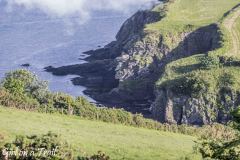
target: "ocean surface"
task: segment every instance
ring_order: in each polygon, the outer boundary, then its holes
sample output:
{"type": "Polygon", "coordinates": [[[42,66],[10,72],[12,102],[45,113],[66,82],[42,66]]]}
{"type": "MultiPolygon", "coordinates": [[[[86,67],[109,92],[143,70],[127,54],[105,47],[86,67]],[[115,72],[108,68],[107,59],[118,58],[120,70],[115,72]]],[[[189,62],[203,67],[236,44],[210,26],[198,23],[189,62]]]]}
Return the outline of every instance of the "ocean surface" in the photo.
{"type": "Polygon", "coordinates": [[[75,77],[75,75],[65,76],[54,76],[51,74],[44,71],[44,67],[51,65],[55,67],[73,64],[86,63],[82,60],[78,59],[85,56],[83,52],[103,46],[112,41],[115,40],[115,36],[124,21],[140,8],[136,8],[129,12],[125,13],[114,12],[112,11],[99,12],[93,13],[92,18],[84,23],[80,23],[80,19],[76,16],[65,18],[57,18],[49,17],[40,11],[33,11],[22,9],[20,7],[10,11],[5,9],[3,5],[0,4],[0,80],[4,77],[5,73],[14,70],[21,68],[22,64],[30,63],[28,69],[37,74],[40,78],[49,82],[49,87],[51,91],[60,91],[68,93],[74,96],[79,96],[83,95],[83,91],[85,88],[81,86],[75,86],[71,83],[71,79],[75,77]]]}

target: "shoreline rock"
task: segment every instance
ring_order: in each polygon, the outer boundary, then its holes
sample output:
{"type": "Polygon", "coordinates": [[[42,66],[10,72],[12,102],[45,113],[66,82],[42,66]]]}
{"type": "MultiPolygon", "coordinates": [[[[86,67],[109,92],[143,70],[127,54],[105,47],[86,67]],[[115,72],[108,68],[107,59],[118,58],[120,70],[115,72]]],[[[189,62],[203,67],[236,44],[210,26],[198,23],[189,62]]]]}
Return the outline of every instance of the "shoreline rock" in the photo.
{"type": "MultiPolygon", "coordinates": [[[[146,98],[141,98],[145,96],[140,94],[136,96],[132,95],[122,89],[118,89],[119,87],[120,79],[115,75],[117,75],[116,71],[119,64],[119,58],[125,51],[130,49],[136,42],[140,40],[144,37],[143,30],[146,24],[155,22],[161,19],[159,13],[151,11],[145,10],[147,11],[140,11],[135,14],[124,23],[116,37],[117,40],[110,43],[102,48],[95,50],[91,50],[83,53],[90,56],[84,59],[89,63],[82,64],[78,64],[69,66],[65,66],[56,68],[50,66],[45,68],[46,71],[58,76],[72,74],[79,75],[79,77],[72,79],[73,85],[81,85],[87,87],[87,90],[83,92],[92,97],[92,98],[101,103],[116,107],[117,106],[123,107],[127,110],[134,112],[142,113],[146,115],[150,115],[149,109],[150,103],[148,102],[150,97],[147,92],[143,93],[147,95],[146,98]],[[138,100],[133,100],[139,96],[138,100]]],[[[150,92],[151,96],[154,95],[150,92]]]]}
{"type": "Polygon", "coordinates": [[[23,67],[30,67],[30,64],[29,63],[25,63],[25,64],[20,65],[23,67]]]}

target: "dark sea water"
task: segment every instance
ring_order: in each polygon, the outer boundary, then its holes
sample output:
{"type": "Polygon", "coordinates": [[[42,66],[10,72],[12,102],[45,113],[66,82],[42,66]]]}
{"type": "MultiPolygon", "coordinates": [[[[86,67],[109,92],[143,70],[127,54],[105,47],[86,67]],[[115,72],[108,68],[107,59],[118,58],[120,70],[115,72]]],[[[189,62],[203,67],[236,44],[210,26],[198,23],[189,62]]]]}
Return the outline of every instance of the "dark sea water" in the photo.
{"type": "Polygon", "coordinates": [[[83,24],[79,24],[80,20],[76,17],[66,18],[50,18],[39,11],[27,11],[20,8],[11,11],[7,11],[0,5],[0,79],[3,78],[5,73],[15,69],[22,68],[21,64],[29,63],[31,65],[28,69],[37,74],[40,78],[49,82],[50,90],[55,91],[62,91],[70,94],[74,96],[78,96],[83,95],[83,91],[85,88],[81,86],[73,86],[70,80],[76,76],[73,76],[58,77],[44,71],[44,67],[51,65],[55,67],[60,66],[83,63],[85,62],[78,58],[86,56],[82,54],[82,52],[98,48],[99,46],[103,46],[115,39],[115,36],[123,22],[135,12],[138,8],[134,9],[130,12],[126,13],[104,12],[98,12],[94,13],[91,19],[83,24]]]}

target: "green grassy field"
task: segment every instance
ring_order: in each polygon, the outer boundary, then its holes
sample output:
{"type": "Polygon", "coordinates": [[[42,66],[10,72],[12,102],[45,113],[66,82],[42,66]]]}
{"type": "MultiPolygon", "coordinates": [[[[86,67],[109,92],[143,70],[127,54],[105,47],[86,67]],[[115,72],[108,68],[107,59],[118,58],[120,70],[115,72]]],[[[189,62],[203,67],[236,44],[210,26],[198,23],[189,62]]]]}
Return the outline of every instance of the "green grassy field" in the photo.
{"type": "Polygon", "coordinates": [[[73,147],[78,154],[86,152],[88,154],[95,153],[100,150],[108,154],[112,159],[153,160],[175,160],[193,153],[192,147],[195,139],[194,137],[171,133],[125,126],[79,119],[78,117],[70,117],[59,115],[52,115],[37,113],[26,112],[17,110],[0,107],[0,131],[7,137],[5,141],[9,141],[13,139],[15,135],[22,134],[22,135],[41,134],[47,133],[48,130],[61,135],[63,139],[68,141],[73,147]]]}
{"type": "Polygon", "coordinates": [[[206,25],[217,22],[222,19],[223,15],[228,11],[232,9],[235,6],[240,3],[240,0],[175,0],[175,2],[170,4],[167,8],[168,8],[168,10],[165,18],[158,22],[151,24],[147,26],[147,29],[163,31],[181,31],[185,26],[190,25],[197,27],[203,26],[206,25]]]}

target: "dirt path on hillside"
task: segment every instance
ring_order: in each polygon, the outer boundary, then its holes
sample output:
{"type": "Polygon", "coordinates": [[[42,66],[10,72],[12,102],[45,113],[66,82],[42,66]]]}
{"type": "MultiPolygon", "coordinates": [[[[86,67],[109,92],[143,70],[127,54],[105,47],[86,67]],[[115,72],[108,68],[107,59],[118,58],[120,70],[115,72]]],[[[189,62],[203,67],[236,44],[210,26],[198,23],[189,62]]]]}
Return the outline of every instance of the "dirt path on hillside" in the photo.
{"type": "Polygon", "coordinates": [[[240,10],[239,8],[233,13],[232,17],[228,18],[224,21],[224,25],[229,32],[231,37],[232,43],[232,48],[230,52],[229,50],[229,54],[232,55],[238,55],[238,54],[240,51],[240,34],[236,27],[236,24],[237,20],[240,16],[240,10]]]}

